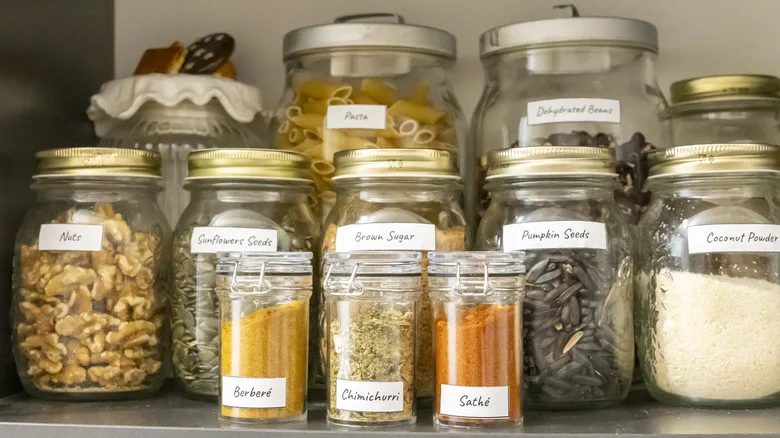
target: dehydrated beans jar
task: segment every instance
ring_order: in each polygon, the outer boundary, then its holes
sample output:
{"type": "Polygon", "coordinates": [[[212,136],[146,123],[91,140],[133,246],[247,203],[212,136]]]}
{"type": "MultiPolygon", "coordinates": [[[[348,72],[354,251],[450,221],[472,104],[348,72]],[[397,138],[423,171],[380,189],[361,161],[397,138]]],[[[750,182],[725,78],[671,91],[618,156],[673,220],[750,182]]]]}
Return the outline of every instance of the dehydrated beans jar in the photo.
{"type": "Polygon", "coordinates": [[[613,159],[608,149],[576,147],[539,147],[494,151],[488,154],[488,191],[493,199],[482,220],[477,235],[476,248],[483,250],[525,251],[527,268],[523,318],[524,372],[523,391],[526,407],[537,409],[580,409],[605,407],[619,403],[627,396],[632,377],[634,362],[634,343],[632,317],[632,239],[626,219],[617,206],[614,191],[617,185],[613,159]]]}
{"type": "Polygon", "coordinates": [[[780,322],[776,316],[780,305],[780,217],[777,210],[780,179],[780,148],[773,145],[749,144],[709,144],[676,147],[652,153],[649,184],[653,192],[653,201],[640,224],[639,275],[637,279],[637,346],[647,388],[653,397],[664,402],[687,405],[722,407],[777,406],[780,402],[780,322]]]}
{"type": "Polygon", "coordinates": [[[37,154],[37,172],[32,186],[38,197],[20,225],[16,240],[13,283],[13,344],[18,373],[26,391],[35,397],[65,400],[129,399],[154,394],[161,386],[165,376],[163,364],[168,353],[166,312],[167,306],[170,232],[164,215],[156,203],[160,178],[160,155],[154,152],[111,148],[72,148],[45,151],[37,154]]]}
{"type": "Polygon", "coordinates": [[[172,297],[172,361],[180,384],[189,395],[216,399],[219,385],[219,356],[218,352],[219,318],[219,301],[215,290],[217,253],[224,251],[260,252],[293,251],[313,252],[319,244],[319,222],[309,205],[315,190],[309,176],[310,159],[302,154],[286,151],[259,149],[212,149],[190,153],[186,188],[191,194],[191,201],[179,220],[173,239],[173,263],[174,285],[172,297]]]}

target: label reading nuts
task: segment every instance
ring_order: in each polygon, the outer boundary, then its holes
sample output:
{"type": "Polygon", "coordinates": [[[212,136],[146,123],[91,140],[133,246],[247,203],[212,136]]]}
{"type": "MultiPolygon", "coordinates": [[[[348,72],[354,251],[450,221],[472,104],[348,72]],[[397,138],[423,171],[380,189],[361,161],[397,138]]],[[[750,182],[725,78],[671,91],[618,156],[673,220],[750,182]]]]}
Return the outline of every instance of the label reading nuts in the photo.
{"type": "Polygon", "coordinates": [[[386,106],[382,105],[332,105],[327,107],[326,126],[327,129],[385,129],[386,125],[386,106]]]}
{"type": "Polygon", "coordinates": [[[542,249],[574,249],[578,248],[607,249],[607,236],[605,223],[584,221],[544,221],[504,225],[503,230],[503,251],[542,249]]]}
{"type": "Polygon", "coordinates": [[[509,416],[509,386],[483,387],[460,386],[441,384],[440,413],[446,415],[473,418],[505,418],[509,416]]]}
{"type": "Polygon", "coordinates": [[[222,375],[221,390],[222,394],[221,401],[222,405],[237,408],[284,408],[286,405],[286,378],[246,378],[227,376],[222,375]]]}
{"type": "Polygon", "coordinates": [[[42,224],[39,233],[39,238],[38,249],[42,251],[102,251],[103,225],[69,224],[42,224]]]}
{"type": "Polygon", "coordinates": [[[780,225],[762,224],[717,224],[713,225],[701,225],[687,227],[689,254],[714,253],[747,252],[763,253],[767,252],[774,253],[780,252],[780,225]]]}
{"type": "Polygon", "coordinates": [[[224,251],[257,252],[277,252],[277,230],[250,228],[220,227],[194,227],[190,244],[192,254],[213,254],[224,251]]]}
{"type": "Polygon", "coordinates": [[[573,122],[589,122],[620,123],[621,117],[620,101],[615,99],[587,98],[567,98],[563,99],[553,99],[529,102],[527,106],[527,125],[531,126],[543,124],[573,122]]]}
{"type": "Polygon", "coordinates": [[[436,249],[436,230],[434,224],[405,223],[374,223],[370,224],[356,224],[338,227],[336,235],[336,252],[391,250],[423,251],[436,249]]]}
{"type": "Polygon", "coordinates": [[[336,408],[342,410],[364,412],[402,412],[404,409],[404,382],[367,382],[343,380],[337,379],[335,398],[336,396],[336,408]]]}

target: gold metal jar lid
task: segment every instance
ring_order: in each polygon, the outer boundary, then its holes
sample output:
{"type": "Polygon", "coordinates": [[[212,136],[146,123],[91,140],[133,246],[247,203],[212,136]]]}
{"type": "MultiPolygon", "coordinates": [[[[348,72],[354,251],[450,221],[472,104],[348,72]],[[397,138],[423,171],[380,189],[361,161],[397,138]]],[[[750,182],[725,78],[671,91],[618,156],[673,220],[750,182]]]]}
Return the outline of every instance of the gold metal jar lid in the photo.
{"type": "Polygon", "coordinates": [[[488,153],[487,160],[488,167],[486,180],[493,180],[503,178],[548,175],[591,175],[615,177],[615,164],[612,150],[608,148],[584,147],[544,146],[546,147],[526,147],[495,150],[488,153]]]}
{"type": "Polygon", "coordinates": [[[685,175],[734,172],[780,172],[780,147],[767,144],[702,144],[698,145],[688,145],[649,151],[648,160],[650,167],[648,179],[685,175]]]}
{"type": "Polygon", "coordinates": [[[729,75],[709,76],[687,79],[675,82],[670,86],[671,100],[673,105],[716,100],[767,99],[780,100],[780,78],[766,75],[739,74],[741,75],[729,75]]]}
{"type": "Polygon", "coordinates": [[[159,153],[152,151],[134,149],[95,147],[75,147],[46,150],[36,153],[37,171],[35,177],[72,176],[117,176],[150,177],[159,178],[161,174],[161,158],[159,153]]]}
{"type": "Polygon", "coordinates": [[[459,179],[456,154],[448,151],[427,149],[362,149],[337,152],[334,157],[335,171],[333,181],[357,178],[386,177],[421,177],[455,179],[459,179]]]}
{"type": "Polygon", "coordinates": [[[311,160],[304,154],[296,152],[271,149],[207,149],[190,152],[188,159],[188,180],[196,179],[217,178],[267,179],[274,180],[295,180],[310,181],[310,174],[311,160]]]}

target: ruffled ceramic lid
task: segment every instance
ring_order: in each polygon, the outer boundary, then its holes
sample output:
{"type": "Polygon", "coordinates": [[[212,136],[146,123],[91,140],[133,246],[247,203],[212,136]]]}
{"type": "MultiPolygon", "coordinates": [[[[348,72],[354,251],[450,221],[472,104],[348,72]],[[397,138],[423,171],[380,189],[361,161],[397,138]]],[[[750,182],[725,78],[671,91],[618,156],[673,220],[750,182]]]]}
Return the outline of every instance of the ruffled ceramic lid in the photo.
{"type": "Polygon", "coordinates": [[[152,101],[172,108],[186,99],[197,105],[205,105],[213,99],[217,99],[229,116],[241,123],[250,123],[262,111],[261,94],[257,88],[234,80],[201,75],[188,75],[148,74],[113,80],[102,85],[100,93],[93,95],[87,113],[88,117],[94,122],[96,134],[101,137],[107,133],[117,121],[130,119],[145,103],[152,101]]]}

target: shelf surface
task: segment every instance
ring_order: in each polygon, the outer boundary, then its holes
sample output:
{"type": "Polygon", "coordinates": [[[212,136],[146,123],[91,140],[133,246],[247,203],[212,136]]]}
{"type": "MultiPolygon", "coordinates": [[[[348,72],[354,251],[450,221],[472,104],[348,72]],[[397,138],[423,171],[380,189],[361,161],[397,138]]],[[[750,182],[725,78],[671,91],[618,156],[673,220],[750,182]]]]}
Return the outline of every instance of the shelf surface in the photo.
{"type": "MultiPolygon", "coordinates": [[[[239,427],[219,421],[215,404],[186,399],[172,390],[167,390],[155,398],[141,401],[86,403],[51,402],[35,400],[22,394],[0,399],[0,438],[160,438],[265,437],[324,437],[347,436],[395,437],[402,436],[420,437],[443,436],[432,424],[430,410],[421,410],[417,426],[401,429],[368,430],[333,427],[326,425],[322,404],[310,405],[309,422],[270,426],[239,427]]],[[[459,435],[498,438],[517,437],[521,429],[523,438],[562,436],[612,437],[616,436],[673,436],[694,434],[706,436],[759,435],[780,435],[780,408],[759,410],[712,410],[684,408],[660,405],[654,402],[643,391],[635,391],[622,406],[605,410],[570,412],[525,412],[525,426],[519,430],[463,431],[459,435]]]]}

